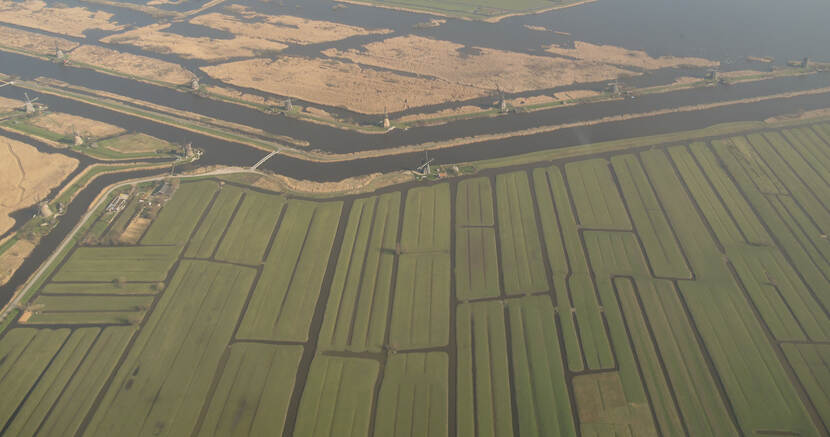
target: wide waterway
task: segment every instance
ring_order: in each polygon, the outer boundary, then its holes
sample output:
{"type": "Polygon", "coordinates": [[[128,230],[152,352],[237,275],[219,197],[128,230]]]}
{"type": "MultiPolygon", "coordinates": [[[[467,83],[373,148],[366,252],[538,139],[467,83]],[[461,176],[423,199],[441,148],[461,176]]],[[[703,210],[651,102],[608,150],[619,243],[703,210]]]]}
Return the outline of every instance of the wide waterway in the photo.
{"type": "MultiPolygon", "coordinates": [[[[734,85],[691,89],[643,96],[638,98],[577,105],[527,113],[516,116],[462,120],[438,126],[419,127],[382,134],[368,134],[336,128],[275,114],[268,114],[258,110],[232,103],[203,98],[189,93],[83,69],[67,67],[30,57],[0,51],[0,72],[30,79],[39,76],[48,77],[87,88],[109,92],[167,107],[246,125],[272,133],[308,141],[312,148],[334,153],[344,153],[447,140],[462,137],[515,131],[545,125],[553,125],[576,122],[623,114],[640,113],[681,106],[703,104],[830,86],[830,74],[825,73],[798,77],[785,77],[734,85]]],[[[5,88],[4,96],[22,98],[22,91],[5,88]]],[[[55,101],[54,96],[41,96],[41,102],[48,104],[55,101]]]]}

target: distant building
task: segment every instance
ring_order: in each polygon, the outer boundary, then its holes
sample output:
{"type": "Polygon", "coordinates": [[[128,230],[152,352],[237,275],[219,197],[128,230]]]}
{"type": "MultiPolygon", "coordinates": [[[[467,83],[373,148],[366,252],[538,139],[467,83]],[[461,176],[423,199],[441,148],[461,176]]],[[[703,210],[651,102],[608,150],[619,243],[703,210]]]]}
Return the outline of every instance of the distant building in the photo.
{"type": "Polygon", "coordinates": [[[172,194],[173,192],[173,188],[171,183],[170,182],[166,182],[153,194],[156,194],[164,196],[168,196],[172,194]]]}
{"type": "Polygon", "coordinates": [[[47,202],[41,202],[39,205],[39,211],[41,215],[42,216],[46,218],[51,217],[53,213],[52,212],[47,202]]]}
{"type": "Polygon", "coordinates": [[[110,203],[106,209],[107,212],[120,211],[125,207],[130,196],[125,193],[121,193],[114,199],[110,203]]]}

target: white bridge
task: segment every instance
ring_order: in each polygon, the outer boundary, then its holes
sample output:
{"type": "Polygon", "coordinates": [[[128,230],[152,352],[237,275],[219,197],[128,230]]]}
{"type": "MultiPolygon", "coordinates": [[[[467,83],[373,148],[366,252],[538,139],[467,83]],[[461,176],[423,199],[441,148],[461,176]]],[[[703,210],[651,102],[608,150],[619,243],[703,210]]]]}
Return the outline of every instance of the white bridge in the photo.
{"type": "Polygon", "coordinates": [[[256,169],[263,164],[269,159],[278,153],[279,152],[275,150],[264,157],[250,168],[254,171],[256,169]]]}

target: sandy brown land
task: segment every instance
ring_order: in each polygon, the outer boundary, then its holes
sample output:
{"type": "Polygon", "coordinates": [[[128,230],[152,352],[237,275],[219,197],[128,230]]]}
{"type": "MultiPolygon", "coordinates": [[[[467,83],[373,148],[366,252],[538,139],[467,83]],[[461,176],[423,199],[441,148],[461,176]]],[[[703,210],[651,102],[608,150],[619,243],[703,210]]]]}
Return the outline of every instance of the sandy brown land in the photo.
{"type": "Polygon", "coordinates": [[[0,112],[8,112],[12,111],[16,109],[21,109],[23,106],[23,102],[18,100],[6,98],[4,97],[0,97],[0,112]]]}
{"type": "Polygon", "coordinates": [[[294,97],[320,104],[345,107],[358,112],[380,114],[387,109],[391,111],[404,107],[404,101],[412,108],[449,101],[465,100],[486,95],[488,91],[444,81],[404,76],[396,73],[364,68],[358,65],[344,62],[293,57],[284,57],[273,61],[266,59],[255,59],[203,67],[203,71],[210,76],[233,85],[252,88],[276,94],[294,97]]]}
{"type": "Polygon", "coordinates": [[[685,76],[681,77],[679,77],[674,80],[672,84],[675,85],[687,85],[700,82],[702,79],[700,78],[685,76]]]}
{"type": "Polygon", "coordinates": [[[84,37],[84,31],[95,29],[111,31],[121,30],[123,26],[111,22],[113,14],[101,11],[94,12],[82,7],[70,7],[57,3],[49,5],[41,0],[24,0],[19,2],[15,1],[6,1],[0,2],[0,22],[8,23],[75,37],[84,37]]]}
{"type": "Polygon", "coordinates": [[[102,47],[96,46],[82,46],[69,53],[69,57],[72,62],[79,62],[114,71],[127,75],[175,84],[181,84],[188,83],[193,74],[179,65],[143,56],[120,52],[102,47]]]}
{"type": "Polygon", "coordinates": [[[466,105],[460,107],[447,109],[440,111],[428,113],[423,113],[408,115],[397,119],[394,121],[409,122],[423,120],[427,120],[436,118],[449,117],[484,111],[484,108],[470,105],[466,105]]]}
{"type": "Polygon", "coordinates": [[[72,41],[61,38],[52,37],[4,26],[0,26],[0,45],[14,48],[42,55],[54,55],[56,47],[66,51],[76,48],[78,44],[72,41]]]}
{"type": "Polygon", "coordinates": [[[485,48],[475,48],[471,54],[462,54],[464,46],[452,42],[430,39],[417,36],[403,36],[365,45],[362,51],[357,50],[341,51],[330,49],[324,52],[328,56],[346,58],[358,63],[437,77],[458,85],[475,87],[484,90],[495,90],[498,85],[508,93],[550,88],[584,82],[593,82],[615,78],[630,73],[614,65],[525,54],[485,48]]]}
{"type": "MultiPolygon", "coordinates": [[[[522,97],[511,99],[506,99],[507,104],[515,107],[520,106],[531,105],[546,104],[555,102],[562,99],[555,95],[551,96],[547,95],[540,95],[538,96],[522,97]]],[[[494,102],[494,108],[498,103],[499,102],[494,102]]]]}
{"type": "Polygon", "coordinates": [[[86,118],[63,113],[49,113],[28,119],[29,123],[59,134],[71,135],[74,129],[83,136],[90,136],[98,138],[111,136],[125,132],[122,128],[102,122],[86,118]]]}
{"type": "Polygon", "coordinates": [[[530,30],[538,31],[543,32],[547,32],[548,30],[547,28],[543,26],[539,26],[535,25],[525,24],[524,27],[530,30]]]}
{"type": "Polygon", "coordinates": [[[212,60],[259,56],[263,52],[277,52],[283,50],[290,44],[308,44],[338,40],[358,35],[389,33],[389,29],[371,30],[325,21],[311,20],[293,16],[270,16],[257,13],[238,5],[233,5],[229,10],[255,22],[242,21],[234,16],[218,13],[210,13],[192,18],[191,23],[231,33],[235,36],[231,39],[217,39],[206,37],[189,37],[166,32],[171,24],[157,23],[103,38],[101,42],[131,45],[161,54],[174,54],[189,59],[212,60]]]}
{"type": "Polygon", "coordinates": [[[281,99],[269,98],[254,94],[242,92],[232,88],[216,86],[211,85],[202,88],[207,91],[207,92],[230,98],[242,100],[254,104],[282,107],[285,103],[285,99],[281,99]]]}
{"type": "Polygon", "coordinates": [[[772,124],[788,121],[812,119],[815,118],[830,117],[830,108],[826,108],[822,109],[818,109],[792,114],[782,115],[765,119],[763,123],[772,124]]]}
{"type": "Polygon", "coordinates": [[[575,48],[566,48],[554,45],[546,48],[548,52],[559,55],[571,57],[588,62],[631,67],[647,70],[676,67],[715,67],[720,63],[700,58],[665,56],[654,58],[643,51],[631,50],[616,46],[608,45],[597,45],[580,41],[574,41],[575,48]]]}
{"type": "Polygon", "coordinates": [[[217,39],[205,37],[189,37],[165,32],[171,24],[153,24],[104,38],[101,42],[130,45],[161,54],[174,54],[187,59],[212,60],[219,60],[237,57],[252,57],[261,52],[274,52],[282,50],[288,45],[259,37],[255,38],[240,36],[230,39],[217,39]]]}
{"type": "Polygon", "coordinates": [[[737,78],[756,75],[764,73],[756,70],[737,70],[733,71],[720,72],[720,76],[723,78],[737,78]]]}
{"type": "Polygon", "coordinates": [[[147,227],[151,224],[152,220],[148,218],[142,218],[137,216],[131,220],[131,221],[119,238],[119,242],[126,244],[137,244],[147,227]]]}
{"type": "Polygon", "coordinates": [[[302,45],[341,40],[352,36],[391,33],[390,29],[373,30],[327,21],[312,20],[299,17],[286,15],[274,16],[260,14],[243,9],[237,11],[246,18],[256,20],[252,22],[241,21],[233,16],[217,13],[210,13],[194,17],[191,23],[229,32],[239,37],[260,38],[291,44],[297,44],[302,45]]]}
{"type": "Polygon", "coordinates": [[[0,233],[7,231],[15,222],[7,215],[17,210],[32,206],[41,200],[70,173],[79,165],[77,160],[57,154],[48,154],[42,153],[32,146],[6,137],[0,137],[0,233]]]}
{"type": "Polygon", "coordinates": [[[593,97],[600,95],[600,93],[596,91],[590,90],[571,90],[565,92],[555,93],[554,98],[558,100],[573,100],[586,98],[593,97]]]}
{"type": "Polygon", "coordinates": [[[0,285],[5,284],[19,267],[34,248],[34,244],[26,240],[18,240],[14,245],[5,251],[0,257],[0,285]]]}
{"type": "Polygon", "coordinates": [[[308,194],[350,194],[374,190],[382,186],[388,186],[411,181],[413,176],[408,172],[399,171],[391,173],[376,173],[348,178],[337,182],[318,182],[299,180],[276,174],[265,174],[252,183],[253,186],[273,191],[282,192],[287,191],[308,194]]]}

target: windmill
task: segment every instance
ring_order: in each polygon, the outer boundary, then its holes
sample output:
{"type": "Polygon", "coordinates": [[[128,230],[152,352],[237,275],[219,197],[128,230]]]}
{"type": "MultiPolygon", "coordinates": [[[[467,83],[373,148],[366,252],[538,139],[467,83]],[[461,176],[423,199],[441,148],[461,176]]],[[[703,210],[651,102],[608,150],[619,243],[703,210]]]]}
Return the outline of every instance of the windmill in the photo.
{"type": "Polygon", "coordinates": [[[14,81],[5,82],[5,81],[0,80],[0,88],[10,85],[14,85],[14,81]]]}
{"type": "Polygon", "coordinates": [[[34,106],[34,102],[38,100],[38,98],[32,99],[29,98],[28,94],[24,92],[25,100],[24,107],[26,114],[34,114],[36,111],[36,107],[34,106]]]}
{"type": "Polygon", "coordinates": [[[508,107],[505,99],[504,92],[501,90],[499,85],[497,83],[497,94],[499,98],[499,112],[502,113],[507,113],[508,111],[508,107]]]}
{"type": "Polygon", "coordinates": [[[291,98],[288,98],[285,103],[285,112],[292,112],[293,110],[293,106],[291,98]]]}
{"type": "Polygon", "coordinates": [[[77,129],[73,126],[72,129],[74,146],[78,147],[84,144],[84,139],[77,129]]]}
{"type": "Polygon", "coordinates": [[[55,60],[60,61],[66,60],[65,59],[65,55],[63,51],[60,48],[57,42],[55,42],[55,60]]]}
{"type": "Polygon", "coordinates": [[[384,118],[382,124],[384,129],[388,129],[391,127],[391,123],[389,119],[388,112],[385,107],[384,114],[384,118]]]}
{"type": "Polygon", "coordinates": [[[195,76],[192,79],[191,77],[190,86],[192,91],[198,91],[200,88],[199,78],[195,76]]]}
{"type": "Polygon", "coordinates": [[[429,176],[431,173],[431,169],[430,165],[434,160],[434,158],[429,158],[428,153],[429,152],[425,152],[425,159],[423,163],[418,167],[417,166],[418,173],[419,171],[422,176],[429,176]]]}

